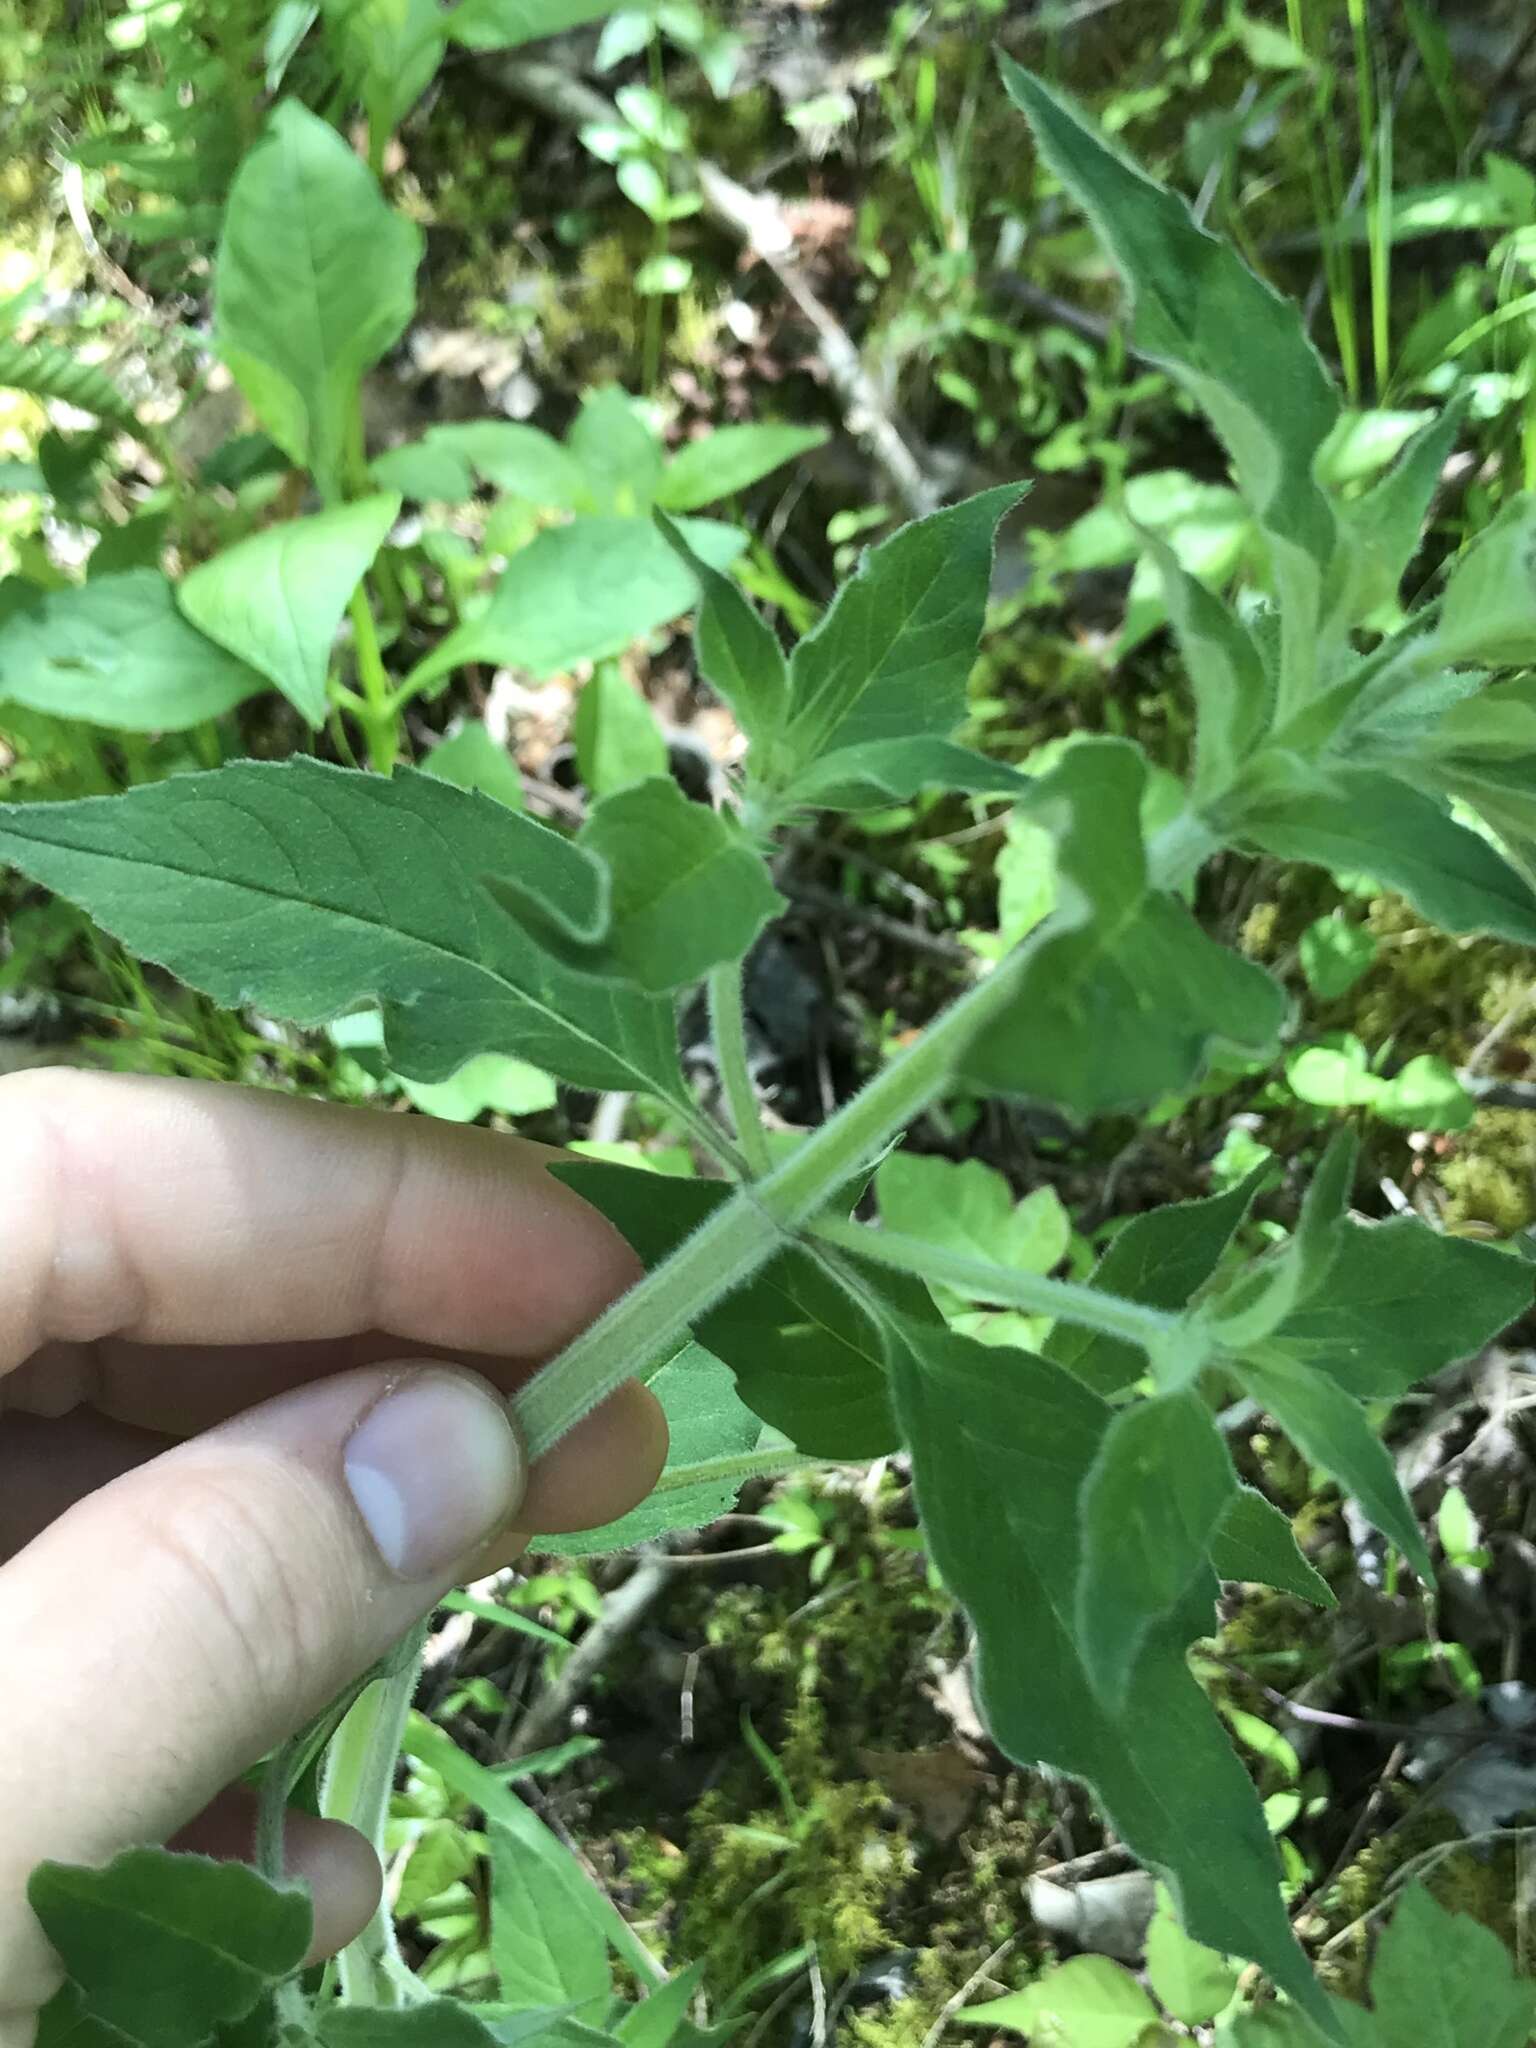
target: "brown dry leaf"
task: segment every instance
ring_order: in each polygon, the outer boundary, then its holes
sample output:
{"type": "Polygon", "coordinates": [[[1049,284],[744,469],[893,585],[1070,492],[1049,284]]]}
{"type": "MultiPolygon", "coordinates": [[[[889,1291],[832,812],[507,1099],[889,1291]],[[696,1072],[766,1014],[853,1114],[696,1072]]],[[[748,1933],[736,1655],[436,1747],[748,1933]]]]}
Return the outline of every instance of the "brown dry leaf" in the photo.
{"type": "Polygon", "coordinates": [[[949,1743],[933,1749],[911,1752],[890,1752],[859,1749],[858,1762],[895,1802],[912,1810],[930,1835],[941,1844],[952,1840],[966,1824],[979,1789],[986,1783],[986,1775],[969,1760],[957,1743],[949,1743]]]}

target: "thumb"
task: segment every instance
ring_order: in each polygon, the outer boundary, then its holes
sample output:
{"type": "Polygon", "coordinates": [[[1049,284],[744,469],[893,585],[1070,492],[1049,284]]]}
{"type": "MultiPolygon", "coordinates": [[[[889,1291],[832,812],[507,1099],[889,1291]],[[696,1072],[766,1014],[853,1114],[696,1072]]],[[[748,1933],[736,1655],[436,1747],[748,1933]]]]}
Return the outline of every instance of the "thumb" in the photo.
{"type": "Polygon", "coordinates": [[[0,2016],[44,2004],[58,1983],[57,1965],[24,1899],[28,1873],[41,1859],[101,1863],[129,1843],[165,1840],[390,1648],[507,1527],[524,1499],[525,1464],[504,1398],[472,1374],[437,1364],[404,1363],[340,1375],[267,1403],[123,1476],[79,1502],[0,1570],[0,1642],[26,1647],[0,1703],[0,2016]]]}

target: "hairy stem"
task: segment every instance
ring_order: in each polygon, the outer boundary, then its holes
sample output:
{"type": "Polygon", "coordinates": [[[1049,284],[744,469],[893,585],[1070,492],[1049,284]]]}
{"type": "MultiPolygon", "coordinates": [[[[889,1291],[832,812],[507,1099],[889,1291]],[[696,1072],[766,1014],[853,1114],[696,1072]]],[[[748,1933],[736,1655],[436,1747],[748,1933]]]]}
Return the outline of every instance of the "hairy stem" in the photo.
{"type": "Polygon", "coordinates": [[[813,1237],[832,1246],[935,1283],[948,1286],[983,1301],[1078,1324],[1147,1349],[1159,1344],[1173,1329],[1178,1319],[1166,1313],[1079,1283],[1060,1281],[949,1251],[915,1237],[828,1220],[811,1225],[813,1237]]]}
{"type": "Polygon", "coordinates": [[[747,1054],[742,973],[739,963],[726,963],[712,972],[708,986],[710,1017],[721,1083],[739,1145],[753,1177],[762,1178],[770,1171],[771,1161],[747,1054]]]}

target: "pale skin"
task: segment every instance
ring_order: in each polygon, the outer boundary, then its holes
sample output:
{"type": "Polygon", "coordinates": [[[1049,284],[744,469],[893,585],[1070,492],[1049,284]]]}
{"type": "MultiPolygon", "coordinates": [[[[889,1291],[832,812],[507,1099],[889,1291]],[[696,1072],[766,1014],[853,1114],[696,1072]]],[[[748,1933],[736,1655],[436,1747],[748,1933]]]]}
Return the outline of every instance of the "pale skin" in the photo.
{"type": "MultiPolygon", "coordinates": [[[[31,2048],[37,2011],[59,1984],[58,1964],[25,1901],[26,1875],[43,1858],[99,1864],[132,1843],[167,1842],[223,1856],[250,1855],[255,1808],[234,1781],[382,1655],[449,1587],[514,1559],[528,1529],[548,1533],[603,1525],[645,1496],[665,1456],[665,1426],[653,1397],[635,1383],[624,1387],[527,1474],[502,1400],[638,1276],[633,1257],[604,1221],[546,1173],[546,1149],[496,1134],[241,1089],[50,1070],[0,1081],[0,1765],[0,2048],[31,2048]]],[[[349,1828],[295,1817],[288,1831],[290,1866],[314,1888],[317,1956],[343,1947],[371,1917],[381,1878],[371,1849],[349,1828]]]]}

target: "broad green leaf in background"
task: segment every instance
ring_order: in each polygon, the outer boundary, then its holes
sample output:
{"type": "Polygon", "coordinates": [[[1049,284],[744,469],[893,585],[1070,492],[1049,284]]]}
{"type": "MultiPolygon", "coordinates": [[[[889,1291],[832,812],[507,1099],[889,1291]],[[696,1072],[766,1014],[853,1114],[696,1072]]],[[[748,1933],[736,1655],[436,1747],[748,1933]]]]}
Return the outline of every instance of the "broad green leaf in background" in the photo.
{"type": "Polygon", "coordinates": [[[658,1488],[638,1507],[614,1524],[575,1535],[563,1534],[533,1545],[565,1556],[609,1553],[647,1542],[674,1529],[701,1527],[732,1509],[742,1482],[740,1475],[725,1468],[756,1451],[764,1434],[762,1422],[739,1398],[731,1369],[697,1343],[689,1343],[646,1382],[666,1413],[669,1432],[668,1458],[658,1488]]]}
{"type": "MultiPolygon", "coordinates": [[[[1268,1174],[1268,1165],[1261,1165],[1228,1192],[1199,1201],[1166,1204],[1130,1219],[1118,1231],[1090,1277],[1090,1286],[1167,1312],[1182,1309],[1214,1273],[1268,1174]]],[[[1140,1348],[1073,1324],[1058,1321],[1044,1347],[1044,1353],[1102,1395],[1114,1395],[1143,1378],[1147,1363],[1140,1348]]]]}
{"type": "Polygon", "coordinates": [[[551,435],[524,423],[501,420],[485,420],[436,425],[418,439],[375,457],[370,470],[376,482],[416,499],[462,500],[472,493],[477,479],[539,508],[574,512],[593,509],[591,490],[580,464],[551,435]]]}
{"type": "Polygon", "coordinates": [[[1289,1518],[1251,1487],[1244,1485],[1230,1498],[1210,1544],[1211,1561],[1220,1579],[1268,1585],[1326,1609],[1338,1605],[1329,1585],[1302,1554],[1289,1518]]]}
{"type": "Polygon", "coordinates": [[[1157,1906],[1146,1937],[1146,1963],[1148,1979],[1162,2007],[1174,2018],[1189,2026],[1203,2025],[1216,2017],[1231,2000],[1238,1983],[1238,1973],[1219,1953],[1191,1940],[1180,1925],[1165,1890],[1160,1887],[1157,1906]]]}
{"type": "Polygon", "coordinates": [[[510,48],[598,20],[614,11],[620,0],[462,0],[449,11],[446,30],[452,39],[474,49],[510,48]]]}
{"type": "Polygon", "coordinates": [[[491,1842],[491,1958],[499,1976],[502,1999],[517,2007],[575,2008],[575,2017],[600,2018],[612,1989],[606,1932],[586,1895],[593,1888],[565,1848],[550,1838],[546,1854],[530,1855],[526,1830],[515,1835],[493,1818],[489,1822],[491,1842]]]}
{"type": "Polygon", "coordinates": [[[214,343],[267,431],[296,466],[311,468],[325,496],[339,496],[355,454],[356,408],[362,375],[399,339],[415,307],[415,274],[424,248],[420,228],[387,205],[371,172],[330,125],[291,98],[275,106],[262,136],[244,159],[231,187],[214,272],[214,343]]]}
{"type": "Polygon", "coordinates": [[[626,788],[668,774],[668,747],[647,701],[616,663],[604,660],[580,689],[572,729],[578,772],[589,793],[599,799],[626,788]]]}
{"type": "Polygon", "coordinates": [[[1203,1399],[1193,1391],[1140,1400],[1114,1414],[1084,1482],[1079,1507],[1083,1535],[1074,1628],[1090,1683],[1111,1713],[1123,1710],[1136,1664],[1151,1630],[1211,1586],[1210,1545],[1236,1492],[1237,1482],[1226,1446],[1203,1399]]]}
{"type": "Polygon", "coordinates": [[[1536,892],[1480,835],[1455,822],[1441,803],[1385,773],[1341,768],[1330,775],[1330,788],[1310,794],[1300,790],[1243,812],[1232,836],[1280,859],[1307,862],[1338,872],[1365,872],[1404,895],[1430,921],[1451,933],[1487,933],[1528,945],[1536,944],[1536,892]]]}
{"type": "Polygon", "coordinates": [[[438,0],[322,0],[321,11],[345,78],[362,103],[369,122],[370,140],[376,149],[392,133],[431,82],[444,52],[444,16],[438,0]]]}
{"type": "Polygon", "coordinates": [[[662,446],[634,400],[617,386],[605,386],[586,396],[567,435],[566,448],[583,473],[597,513],[649,518],[662,476],[662,446]]]}
{"type": "Polygon", "coordinates": [[[608,866],[611,876],[612,926],[603,950],[624,976],[653,994],[684,987],[702,979],[713,966],[743,958],[766,923],[784,906],[762,859],[732,819],[686,797],[671,778],[652,778],[600,798],[577,839],[581,849],[608,866]]]}
{"type": "Polygon", "coordinates": [[[1038,1097],[1085,1116],[1142,1105],[1191,1082],[1217,1043],[1256,1057],[1271,1050],[1285,1016],[1285,997],[1269,974],[1208,938],[1181,901],[1150,886],[1139,812],[1148,768],[1138,748],[1118,740],[1095,740],[1072,747],[1022,802],[1026,812],[1056,834],[1057,910],[1027,941],[1033,966],[1014,1010],[984,1029],[962,1055],[962,1072],[969,1083],[990,1092],[1038,1097]]]}
{"type": "Polygon", "coordinates": [[[1512,498],[1451,568],[1435,633],[1435,653],[1447,664],[1475,662],[1491,666],[1516,666],[1536,660],[1536,494],[1521,493],[1512,498]]]}
{"type": "Polygon", "coordinates": [[[300,758],[282,763],[240,762],[210,773],[184,775],[112,798],[0,807],[0,856],[79,905],[133,949],[228,1006],[251,1004],[310,1027],[374,1002],[385,1011],[389,1059],[397,1071],[428,1083],[449,1080],[466,1059],[495,1046],[584,1088],[640,1088],[686,1104],[670,1004],[571,974],[482,887],[481,876],[517,877],[543,932],[562,919],[566,933],[597,933],[602,874],[570,843],[499,804],[407,770],[389,781],[300,758]]]}
{"type": "Polygon", "coordinates": [[[703,677],[730,708],[755,751],[748,767],[757,779],[773,781],[775,769],[773,754],[788,710],[788,663],[775,635],[735,583],[695,555],[680,528],[661,511],[656,516],[658,527],[693,575],[701,593],[694,638],[696,658],[703,677]]]}
{"type": "MultiPolygon", "coordinates": [[[[882,1222],[894,1232],[1015,1270],[1048,1274],[1067,1255],[1072,1222],[1054,1189],[1044,1185],[1019,1200],[1001,1173],[977,1159],[956,1162],[903,1149],[890,1154],[876,1170],[875,1183],[882,1222]]],[[[948,1314],[961,1306],[961,1296],[939,1287],[934,1295],[948,1314]]]]}
{"type": "Polygon", "coordinates": [[[1322,1288],[1338,1250],[1337,1226],[1346,1213],[1358,1159],[1358,1142],[1351,1131],[1341,1129],[1334,1133],[1306,1189],[1296,1226],[1284,1241],[1226,1278],[1223,1288],[1196,1309],[1190,1320],[1212,1330],[1219,1348],[1243,1353],[1268,1340],[1288,1315],[1322,1288]]]}
{"type": "Polygon", "coordinates": [[[142,568],[48,591],[13,577],[0,584],[0,698],[49,715],[132,731],[180,731],[223,714],[264,686],[262,676],[196,631],[178,612],[174,588],[158,570],[142,568]]]}
{"type": "Polygon", "coordinates": [[[476,790],[518,812],[525,808],[522,780],[518,767],[505,748],[492,738],[483,720],[469,719],[432,748],[422,765],[422,772],[464,789],[476,790]]]}
{"type": "Polygon", "coordinates": [[[1370,2020],[1339,2001],[1338,2011],[1354,2023],[1349,2038],[1361,2048],[1515,2048],[1526,2048],[1536,2016],[1536,1989],[1517,1977],[1510,1954],[1497,1935],[1470,1916],[1445,1910],[1422,1884],[1406,1889],[1380,1942],[1370,1981],[1372,2012],[1370,2020]]]}
{"type": "Polygon", "coordinates": [[[200,632],[265,675],[316,729],[323,725],[329,709],[326,684],[334,640],[352,594],[386,538],[400,507],[394,494],[376,494],[303,518],[281,522],[255,533],[191,571],[177,589],[181,611],[200,632]]]}
{"type": "Polygon", "coordinates": [[[1364,926],[1352,921],[1338,909],[1309,923],[1299,942],[1299,962],[1310,991],[1324,1002],[1333,1001],[1350,991],[1376,961],[1378,948],[1373,934],[1364,926]]]}
{"type": "Polygon", "coordinates": [[[486,1052],[470,1058],[446,1081],[430,1083],[399,1077],[405,1096],[421,1112],[451,1122],[471,1122],[488,1111],[512,1118],[529,1116],[554,1108],[559,1096],[555,1081],[541,1069],[505,1054],[486,1052]]]}
{"type": "Polygon", "coordinates": [[[985,1349],[946,1329],[901,1322],[892,1337],[892,1384],[904,1440],[910,1451],[923,1530],[939,1571],[969,1614],[977,1635],[978,1701],[995,1740],[1019,1764],[1046,1764],[1087,1782],[1132,1854],[1169,1878],[1191,1934],[1209,1945],[1256,1961],[1285,1989],[1321,2017],[1322,1997],[1292,1936],[1280,1895],[1278,1861],[1255,1790],[1186,1664],[1185,1646],[1210,1627],[1215,1577],[1197,1585],[1180,1611],[1151,1633],[1133,1672],[1123,1714],[1108,1713],[1090,1682],[1075,1632],[1075,1593],[1082,1553],[1078,1498],[1110,1423],[1111,1409],[1068,1371],[1041,1358],[985,1349]]]}
{"type": "Polygon", "coordinates": [[[1419,548],[1425,521],[1462,422],[1466,406],[1455,398],[1414,436],[1391,469],[1362,496],[1342,508],[1340,514],[1343,544],[1341,588],[1335,605],[1345,627],[1356,624],[1396,596],[1402,579],[1419,548]]]}
{"type": "Polygon", "coordinates": [[[1356,1498],[1372,1524],[1397,1545],[1424,1584],[1433,1585],[1433,1567],[1423,1537],[1387,1449],[1368,1422],[1357,1400],[1324,1372],[1301,1363],[1270,1345],[1262,1357],[1253,1352],[1235,1361],[1232,1369],[1247,1395],[1272,1416],[1308,1460],[1330,1474],[1356,1498]]]}
{"type": "Polygon", "coordinates": [[[1198,802],[1225,789],[1268,725],[1273,692],[1258,648],[1245,625],[1223,601],[1186,573],[1170,549],[1153,534],[1146,541],[1161,575],[1168,611],[1193,691],[1197,710],[1193,799],[1198,802]]]}
{"type": "Polygon", "coordinates": [[[1247,269],[1231,249],[1196,224],[1185,201],[1156,184],[1105,139],[1068,100],[1004,55],[1000,60],[1004,85],[1029,120],[1042,156],[1083,208],[1127,283],[1133,308],[1132,338],[1138,350],[1164,365],[1187,386],[1231,452],[1240,487],[1269,540],[1287,633],[1295,636],[1296,659],[1314,655],[1322,591],[1335,546],[1336,526],[1331,504],[1313,477],[1313,463],[1339,415],[1339,399],[1304,329],[1297,306],[1247,269]]]}
{"type": "Polygon", "coordinates": [[[307,1891],[275,1887],[243,1864],[146,1848],[126,1851],[101,1870],[44,1862],[28,1882],[28,1900],[83,2001],[84,2013],[149,2048],[199,2048],[217,2023],[240,2020],[270,1986],[289,1977],[302,1962],[310,1943],[314,1919],[307,1891]]]}
{"type": "Polygon", "coordinates": [[[318,2022],[318,2039],[322,2048],[497,2048],[500,2037],[461,2000],[437,1999],[400,2010],[359,2006],[332,2006],[322,2009],[318,2022]]]}
{"type": "Polygon", "coordinates": [[[8,332],[0,335],[0,389],[20,390],[38,398],[57,399],[135,432],[139,425],[136,409],[101,365],[83,361],[74,354],[40,338],[22,342],[8,332]]]}
{"type": "Polygon", "coordinates": [[[1131,1973],[1106,1957],[1084,1955],[1048,1969],[1025,1990],[961,2010],[953,2016],[961,2024],[1020,2032],[1038,2043],[1070,2043],[1070,2048],[1136,2048],[1159,2018],[1156,2005],[1131,1973]]]}
{"type": "Polygon", "coordinates": [[[1028,779],[1017,770],[949,740],[923,735],[915,738],[872,741],[834,750],[825,759],[802,770],[785,794],[788,803],[826,809],[856,811],[880,808],[906,800],[923,790],[937,788],[984,795],[1021,796],[1029,789],[1028,779]]]}
{"type": "MultiPolygon", "coordinates": [[[[625,651],[633,642],[689,610],[697,598],[694,580],[647,519],[583,516],[564,526],[546,529],[510,559],[484,611],[455,629],[412,674],[413,687],[428,687],[468,661],[520,667],[538,680],[625,651]]],[[[694,551],[717,568],[726,568],[742,550],[745,538],[738,530],[703,520],[689,520],[682,526],[694,551]]]]}
{"type": "Polygon", "coordinates": [[[690,512],[745,490],[776,469],[823,445],[828,437],[824,428],[764,423],[725,426],[683,446],[667,465],[656,492],[656,503],[669,512],[690,512]]]}
{"type": "Polygon", "coordinates": [[[672,1977],[667,1984],[651,1992],[644,2002],[631,2008],[616,2025],[613,2038],[625,2048],[704,2048],[709,2039],[729,2037],[698,2035],[687,2018],[700,1989],[703,1973],[702,1964],[694,1964],[672,1977]]]}
{"type": "MultiPolygon", "coordinates": [[[[878,1457],[896,1448],[881,1334],[867,1312],[806,1253],[791,1246],[768,1262],[752,1279],[695,1322],[694,1336],[735,1373],[739,1392],[755,1413],[809,1454],[846,1459],[878,1457]]],[[[732,1196],[725,1184],[667,1179],[598,1161],[579,1161],[550,1169],[607,1217],[650,1270],[732,1196]]]]}
{"type": "Polygon", "coordinates": [[[1004,486],[912,523],[869,551],[815,629],[798,643],[790,662],[790,711],[787,740],[795,768],[808,768],[837,751],[873,742],[949,736],[965,717],[967,681],[975,661],[989,593],[996,529],[1022,493],[1018,486],[1004,486]]]}

